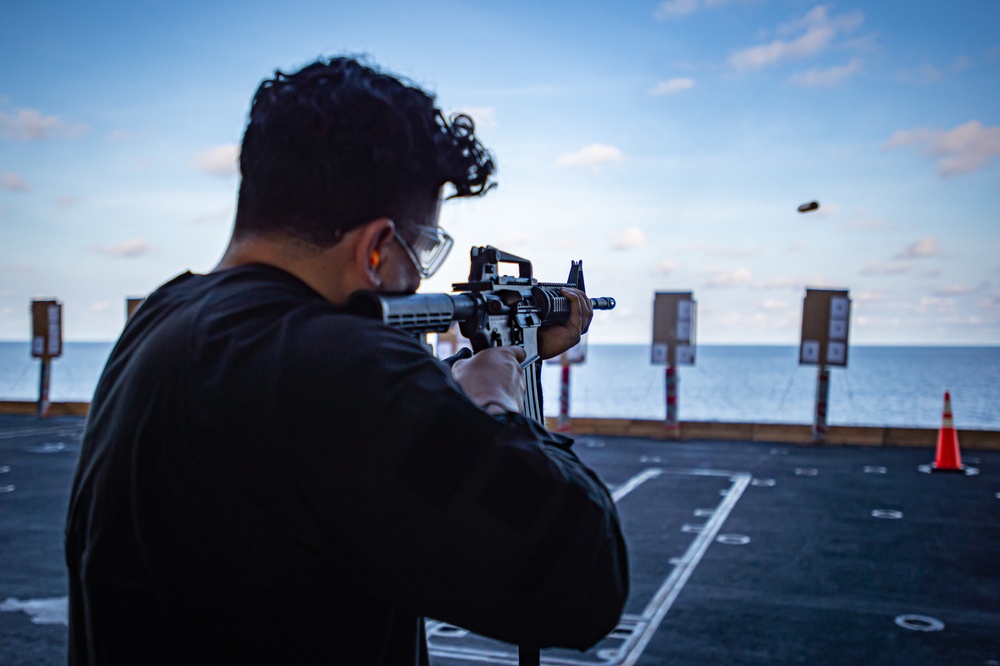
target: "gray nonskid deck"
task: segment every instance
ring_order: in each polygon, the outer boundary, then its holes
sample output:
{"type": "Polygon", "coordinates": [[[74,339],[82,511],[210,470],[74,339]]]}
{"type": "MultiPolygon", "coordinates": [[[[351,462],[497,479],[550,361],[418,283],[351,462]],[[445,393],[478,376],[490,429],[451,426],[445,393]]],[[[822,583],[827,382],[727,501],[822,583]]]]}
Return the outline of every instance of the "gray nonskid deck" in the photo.
{"type": "MultiPolygon", "coordinates": [[[[933,450],[903,448],[823,447],[734,442],[666,442],[643,439],[583,436],[577,439],[576,451],[600,472],[615,494],[629,544],[634,584],[619,628],[590,651],[543,650],[543,664],[1000,664],[1000,451],[963,452],[964,462],[981,470],[977,476],[920,472],[933,458],[933,450]]],[[[64,516],[83,420],[2,416],[0,420],[0,632],[0,664],[62,664],[66,662],[65,577],[62,549],[64,516]]],[[[429,620],[432,663],[442,666],[457,664],[517,663],[514,648],[429,620]]]]}

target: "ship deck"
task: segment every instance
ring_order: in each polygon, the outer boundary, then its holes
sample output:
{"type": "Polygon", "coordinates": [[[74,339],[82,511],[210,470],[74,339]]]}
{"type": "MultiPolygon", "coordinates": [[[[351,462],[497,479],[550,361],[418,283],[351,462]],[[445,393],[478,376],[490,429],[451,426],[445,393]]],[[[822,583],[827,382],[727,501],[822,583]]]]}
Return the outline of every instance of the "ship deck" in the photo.
{"type": "MultiPolygon", "coordinates": [[[[878,446],[823,446],[741,441],[670,441],[632,437],[580,435],[575,450],[609,483],[618,504],[630,550],[633,585],[620,626],[588,653],[544,649],[541,663],[571,664],[1000,664],[1000,450],[962,452],[968,473],[928,472],[934,449],[878,446]]],[[[0,415],[0,664],[66,664],[66,577],[62,549],[63,523],[83,425],[80,417],[37,418],[0,415]]],[[[427,621],[433,665],[517,663],[516,649],[431,620],[427,621]]]]}

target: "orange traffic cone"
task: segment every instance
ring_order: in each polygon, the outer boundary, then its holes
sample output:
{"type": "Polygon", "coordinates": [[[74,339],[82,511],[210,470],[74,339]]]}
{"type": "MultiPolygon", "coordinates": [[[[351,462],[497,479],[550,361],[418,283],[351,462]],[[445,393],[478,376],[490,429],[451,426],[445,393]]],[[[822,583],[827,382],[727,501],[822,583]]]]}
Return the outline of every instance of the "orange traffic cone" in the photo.
{"type": "Polygon", "coordinates": [[[957,434],[954,425],[950,396],[950,392],[946,391],[944,395],[944,407],[942,419],[942,425],[939,431],[935,461],[932,466],[932,471],[952,471],[963,472],[966,468],[962,464],[957,434]]]}

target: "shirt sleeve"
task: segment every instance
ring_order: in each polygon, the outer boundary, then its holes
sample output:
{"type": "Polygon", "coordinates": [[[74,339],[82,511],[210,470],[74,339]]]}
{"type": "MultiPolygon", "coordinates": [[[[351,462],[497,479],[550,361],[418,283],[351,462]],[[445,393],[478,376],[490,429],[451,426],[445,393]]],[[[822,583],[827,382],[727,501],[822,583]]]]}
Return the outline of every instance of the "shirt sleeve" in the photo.
{"type": "Polygon", "coordinates": [[[351,326],[336,326],[337,334],[314,327],[287,355],[278,407],[286,424],[298,487],[338,560],[350,562],[367,588],[406,609],[508,642],[541,647],[588,648],[614,628],[622,612],[629,585],[627,554],[616,508],[604,483],[568,447],[569,440],[516,413],[491,416],[472,403],[453,380],[446,367],[401,332],[368,321],[342,316],[351,326]],[[321,358],[301,351],[334,341],[337,346],[321,358]]]}

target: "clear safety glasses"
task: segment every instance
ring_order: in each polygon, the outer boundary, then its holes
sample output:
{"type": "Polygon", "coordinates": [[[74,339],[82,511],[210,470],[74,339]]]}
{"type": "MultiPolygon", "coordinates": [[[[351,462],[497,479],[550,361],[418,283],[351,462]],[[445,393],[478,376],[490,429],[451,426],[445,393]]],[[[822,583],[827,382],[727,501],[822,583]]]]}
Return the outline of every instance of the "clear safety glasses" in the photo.
{"type": "Polygon", "coordinates": [[[453,238],[443,230],[438,227],[421,227],[407,231],[408,235],[416,236],[411,243],[403,239],[397,231],[393,232],[396,239],[410,257],[422,278],[426,279],[432,276],[440,267],[448,255],[454,243],[453,238]]]}

